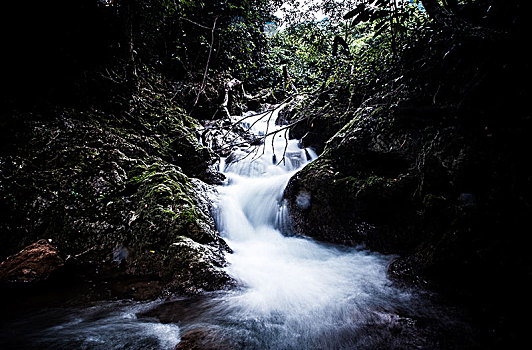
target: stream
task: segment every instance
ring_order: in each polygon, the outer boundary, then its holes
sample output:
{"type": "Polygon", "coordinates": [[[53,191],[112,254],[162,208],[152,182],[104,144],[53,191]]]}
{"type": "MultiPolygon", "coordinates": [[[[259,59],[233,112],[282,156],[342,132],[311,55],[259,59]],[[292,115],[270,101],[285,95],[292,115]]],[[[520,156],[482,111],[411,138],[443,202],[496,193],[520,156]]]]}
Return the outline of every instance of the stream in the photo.
{"type": "MultiPolygon", "coordinates": [[[[241,151],[229,159],[222,159],[219,167],[226,177],[226,183],[218,188],[220,196],[216,204],[215,217],[219,231],[234,252],[226,256],[228,263],[227,271],[239,284],[234,290],[206,294],[199,297],[147,302],[133,302],[129,301],[96,303],[87,307],[55,307],[19,317],[8,325],[9,333],[0,335],[0,342],[4,348],[97,349],[173,349],[186,331],[197,329],[205,330],[227,348],[258,349],[472,349],[472,331],[457,310],[436,300],[430,293],[396,286],[387,278],[386,270],[393,257],[368,251],[362,247],[347,247],[320,243],[308,238],[291,235],[287,206],[282,199],[284,190],[291,176],[318,156],[312,150],[300,148],[297,140],[286,140],[282,132],[267,136],[263,145],[241,151]]],[[[274,124],[278,116],[275,112],[272,116],[251,116],[244,121],[256,135],[267,135],[282,127],[274,124]]]]}

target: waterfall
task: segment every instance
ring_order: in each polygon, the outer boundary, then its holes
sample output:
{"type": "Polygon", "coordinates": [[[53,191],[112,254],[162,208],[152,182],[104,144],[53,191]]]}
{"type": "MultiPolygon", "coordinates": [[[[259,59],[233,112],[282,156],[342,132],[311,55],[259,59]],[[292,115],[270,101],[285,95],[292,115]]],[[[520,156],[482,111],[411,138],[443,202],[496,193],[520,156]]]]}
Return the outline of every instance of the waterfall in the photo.
{"type": "Polygon", "coordinates": [[[453,310],[433,302],[418,291],[396,287],[386,276],[387,267],[393,257],[357,248],[320,243],[308,238],[291,235],[288,208],[283,201],[283,192],[291,176],[318,156],[312,150],[300,148],[297,140],[287,140],[281,126],[274,125],[277,115],[276,111],[270,115],[249,116],[244,122],[256,135],[266,135],[264,144],[237,149],[226,159],[222,159],[219,165],[228,180],[218,188],[220,194],[215,215],[216,225],[233,252],[226,254],[228,274],[239,284],[234,288],[193,297],[176,297],[171,300],[102,302],[87,306],[59,306],[19,315],[4,325],[5,332],[0,331],[0,347],[32,349],[48,348],[61,349],[81,348],[96,349],[173,349],[189,331],[198,331],[211,349],[389,349],[472,349],[470,329],[453,310]]]}
{"type": "MultiPolygon", "coordinates": [[[[304,237],[287,236],[289,224],[286,206],[282,199],[284,190],[291,176],[317,156],[312,150],[299,148],[297,140],[286,140],[282,131],[266,137],[264,144],[246,151],[237,151],[229,163],[222,161],[220,166],[227,178],[226,184],[218,189],[221,195],[216,218],[218,229],[233,251],[227,258],[229,265],[226,271],[241,284],[241,291],[225,297],[219,307],[224,309],[223,313],[244,328],[249,343],[268,348],[335,348],[349,346],[360,346],[361,339],[355,335],[370,326],[384,322],[393,316],[395,307],[408,301],[409,294],[393,288],[386,276],[386,269],[391,257],[358,249],[321,244],[304,237]]],[[[277,114],[259,116],[247,121],[256,135],[267,135],[283,127],[275,124],[277,114]]]]}

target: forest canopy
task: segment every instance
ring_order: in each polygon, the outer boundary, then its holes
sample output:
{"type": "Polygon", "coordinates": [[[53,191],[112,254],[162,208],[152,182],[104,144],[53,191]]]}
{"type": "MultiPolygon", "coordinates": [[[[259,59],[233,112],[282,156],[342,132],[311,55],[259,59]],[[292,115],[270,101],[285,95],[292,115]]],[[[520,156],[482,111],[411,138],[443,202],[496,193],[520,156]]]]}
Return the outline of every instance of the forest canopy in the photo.
{"type": "Polygon", "coordinates": [[[296,88],[302,90],[315,88],[316,84],[336,82],[352,79],[366,83],[400,60],[401,55],[421,36],[443,30],[457,38],[487,37],[502,41],[508,33],[521,33],[524,26],[522,1],[480,0],[427,0],[411,1],[383,0],[337,1],[333,0],[313,1],[294,0],[284,1],[249,0],[245,1],[129,0],[93,0],[73,1],[59,0],[51,2],[11,2],[3,8],[2,29],[8,54],[4,55],[6,71],[5,78],[9,98],[56,98],[69,101],[82,100],[90,104],[87,97],[110,89],[116,94],[130,93],[138,87],[137,80],[160,74],[172,86],[167,88],[187,95],[183,104],[191,108],[197,94],[182,87],[190,82],[196,92],[203,93],[210,80],[235,78],[244,82],[248,89],[270,88],[276,90],[288,90],[282,68],[289,74],[296,88]],[[128,91],[120,91],[124,86],[113,86],[113,80],[129,87],[128,91]],[[322,17],[319,21],[314,18],[317,13],[322,17]]]}

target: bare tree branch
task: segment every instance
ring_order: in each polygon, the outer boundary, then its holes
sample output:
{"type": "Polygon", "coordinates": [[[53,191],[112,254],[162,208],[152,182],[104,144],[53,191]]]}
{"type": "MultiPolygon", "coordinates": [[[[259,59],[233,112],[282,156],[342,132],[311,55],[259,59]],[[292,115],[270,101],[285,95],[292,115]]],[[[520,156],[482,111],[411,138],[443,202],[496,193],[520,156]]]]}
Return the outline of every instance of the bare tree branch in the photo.
{"type": "Polygon", "coordinates": [[[214,36],[216,25],[218,19],[218,15],[214,20],[213,26],[211,32],[211,40],[209,52],[207,61],[205,69],[201,86],[199,91],[194,102],[193,109],[197,104],[199,99],[202,92],[204,92],[206,79],[207,77],[210,61],[214,44],[214,36]]]}

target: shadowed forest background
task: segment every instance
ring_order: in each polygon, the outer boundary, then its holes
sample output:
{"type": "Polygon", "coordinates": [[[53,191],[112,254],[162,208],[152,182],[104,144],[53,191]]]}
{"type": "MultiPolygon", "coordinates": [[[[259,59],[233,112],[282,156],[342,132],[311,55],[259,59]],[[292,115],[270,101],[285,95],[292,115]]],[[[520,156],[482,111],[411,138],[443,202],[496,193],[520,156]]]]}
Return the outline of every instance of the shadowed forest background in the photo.
{"type": "MultiPolygon", "coordinates": [[[[225,136],[256,146],[264,140],[248,135],[242,126],[233,125],[229,117],[252,111],[268,111],[283,103],[277,123],[285,127],[279,137],[300,139],[301,146],[313,148],[319,156],[291,178],[283,195],[290,210],[292,234],[311,237],[321,242],[365,247],[371,251],[397,256],[388,267],[388,278],[400,285],[420,287],[441,294],[443,301],[465,312],[476,331],[473,348],[504,348],[518,344],[528,328],[522,317],[530,312],[531,265],[528,241],[532,200],[530,82],[530,4],[523,0],[375,0],[310,2],[304,7],[296,1],[232,0],[202,1],[174,0],[62,0],[54,1],[12,1],[0,7],[1,57],[0,145],[0,278],[6,319],[24,307],[42,302],[38,295],[48,295],[56,303],[87,289],[86,280],[95,281],[82,300],[123,299],[151,300],[163,295],[196,295],[231,287],[233,282],[223,269],[229,248],[217,231],[206,194],[225,179],[215,166],[220,158],[232,155],[225,136]],[[301,205],[300,197],[312,198],[309,205],[301,205]],[[22,302],[9,303],[18,294],[22,302]]],[[[426,348],[452,348],[441,339],[426,348]]],[[[286,156],[277,154],[274,163],[286,156]]]]}

